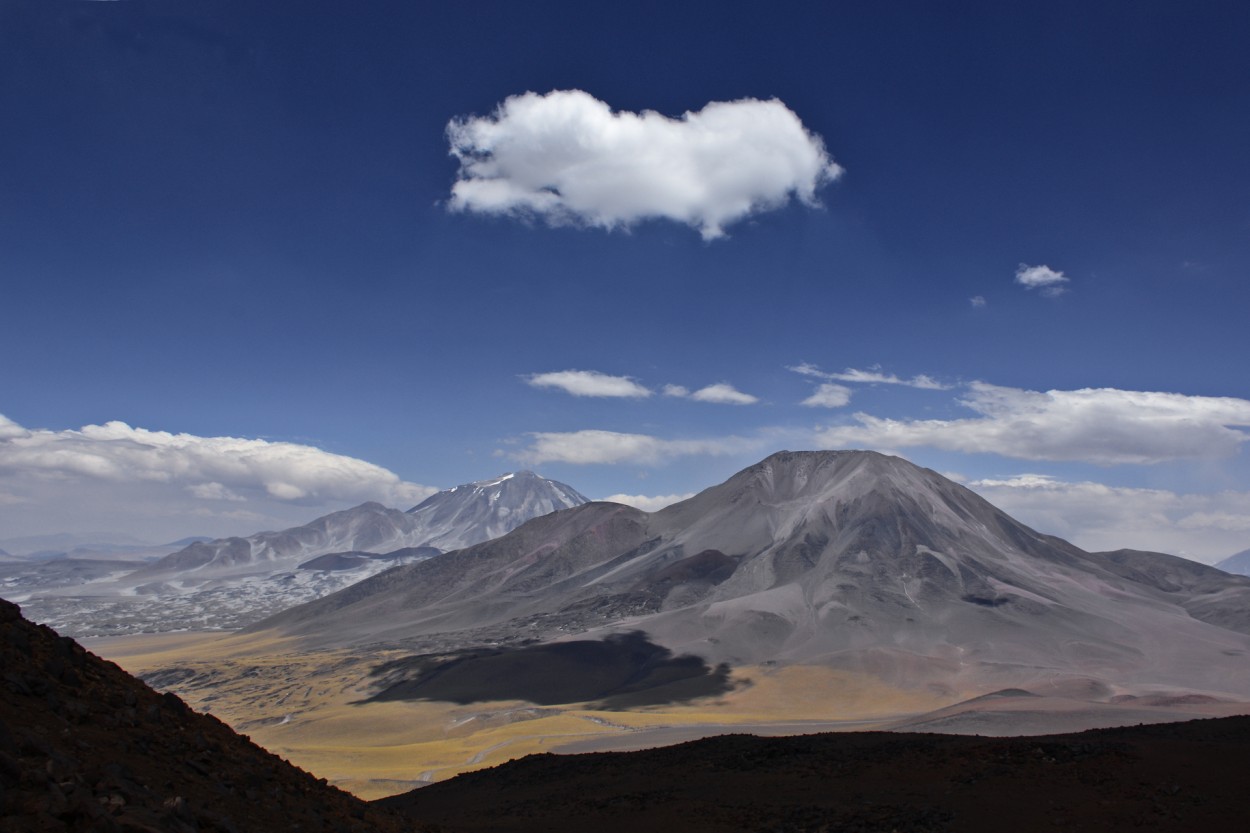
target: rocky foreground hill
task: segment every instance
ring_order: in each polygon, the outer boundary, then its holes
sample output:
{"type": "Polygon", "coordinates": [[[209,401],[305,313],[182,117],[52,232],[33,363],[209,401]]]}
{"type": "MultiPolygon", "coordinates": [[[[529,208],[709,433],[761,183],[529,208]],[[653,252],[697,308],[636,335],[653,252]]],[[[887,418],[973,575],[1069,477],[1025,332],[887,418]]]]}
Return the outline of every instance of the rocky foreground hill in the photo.
{"type": "Polygon", "coordinates": [[[1245,762],[1250,751],[1250,718],[1243,717],[1030,738],[991,738],[871,732],[768,738],[733,735],[640,752],[532,756],[368,805],[252,744],[211,716],[193,713],[173,694],[161,695],[66,638],[23,619],[17,606],[0,600],[0,830],[203,833],[272,833],[276,831],[495,833],[635,833],[640,830],[723,831],[978,833],[982,831],[1178,831],[1240,829],[1244,820],[1245,762]]]}
{"type": "Polygon", "coordinates": [[[414,831],[426,829],[346,794],[253,744],[213,717],[193,712],[174,694],[159,694],[121,670],[46,627],[25,621],[16,605],[0,599],[0,830],[10,833],[32,831],[79,831],[131,833],[246,833],[250,831],[332,831],[350,833],[414,831]]]}
{"type": "Polygon", "coordinates": [[[378,802],[458,833],[582,833],[757,831],[865,833],[978,833],[1062,831],[1172,831],[1180,833],[1245,829],[1246,759],[1250,749],[1250,716],[1027,738],[991,738],[868,732],[767,739],[736,734],[640,752],[570,756],[536,755],[378,802]]]}

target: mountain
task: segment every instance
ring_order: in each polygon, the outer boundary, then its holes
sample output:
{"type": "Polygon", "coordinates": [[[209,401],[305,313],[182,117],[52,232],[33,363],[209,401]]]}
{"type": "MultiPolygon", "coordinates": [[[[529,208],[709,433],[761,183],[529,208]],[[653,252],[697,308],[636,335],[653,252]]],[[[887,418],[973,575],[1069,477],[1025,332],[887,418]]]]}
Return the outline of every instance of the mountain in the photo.
{"type": "Polygon", "coordinates": [[[1250,548],[1237,553],[1219,562],[1215,565],[1217,568],[1226,572],[1242,575],[1250,575],[1250,548]]]}
{"type": "Polygon", "coordinates": [[[72,635],[102,635],[143,631],[238,628],[294,605],[318,598],[393,566],[429,558],[445,549],[479,543],[504,533],[541,514],[585,503],[587,499],[567,485],[524,471],[441,491],[406,512],[371,502],[320,517],[305,525],[280,531],[192,543],[136,570],[103,574],[94,583],[81,583],[82,570],[39,584],[40,573],[28,572],[5,588],[36,618],[72,635]]]}
{"type": "Polygon", "coordinates": [[[534,519],[504,537],[380,574],[335,594],[282,613],[250,628],[296,637],[311,646],[398,644],[417,651],[452,652],[491,644],[492,656],[461,657],[459,675],[475,664],[500,663],[498,651],[532,640],[593,639],[639,630],[664,649],[699,656],[711,664],[814,663],[871,672],[887,679],[990,690],[1040,681],[1109,687],[1165,685],[1250,694],[1249,580],[1155,553],[1095,554],[1027,528],[961,485],[900,459],[871,452],[781,452],[684,501],[652,514],[611,503],[593,503],[534,519]]]}
{"type": "Polygon", "coordinates": [[[422,531],[407,513],[371,501],[352,508],[322,516],[305,525],[276,532],[261,532],[245,538],[234,537],[194,543],[155,562],[136,575],[147,576],[195,571],[207,574],[222,573],[231,574],[255,568],[263,573],[272,567],[289,569],[299,562],[323,554],[349,551],[386,552],[424,544],[422,531]]]}
{"type": "Polygon", "coordinates": [[[253,566],[303,561],[325,554],[350,551],[385,553],[405,548],[434,547],[444,551],[470,546],[507,533],[529,519],[588,502],[586,498],[568,486],[526,471],[459,486],[439,492],[404,513],[372,502],[318,518],[308,524],[278,532],[264,532],[245,538],[230,538],[195,543],[156,562],[143,572],[153,575],[171,571],[235,571],[253,566]]]}
{"type": "Polygon", "coordinates": [[[445,551],[462,548],[498,537],[511,531],[525,521],[556,511],[588,503],[588,499],[567,485],[543,478],[529,470],[464,485],[437,493],[408,511],[422,531],[421,545],[437,547],[445,551]]]}
{"type": "Polygon", "coordinates": [[[0,765],[0,827],[7,830],[175,831],[339,830],[359,833],[426,829],[354,798],[253,744],[212,716],[192,712],[175,694],[160,694],[48,628],[27,622],[17,606],[0,599],[0,765]]]}

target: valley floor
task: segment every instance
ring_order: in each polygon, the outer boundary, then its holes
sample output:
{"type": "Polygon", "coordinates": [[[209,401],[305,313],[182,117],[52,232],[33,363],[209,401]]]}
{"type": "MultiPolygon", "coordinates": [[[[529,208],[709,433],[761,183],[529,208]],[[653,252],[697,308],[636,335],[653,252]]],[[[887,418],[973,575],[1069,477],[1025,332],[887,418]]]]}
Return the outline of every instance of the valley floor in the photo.
{"type": "Polygon", "coordinates": [[[162,689],[175,691],[197,710],[210,712],[273,752],[363,798],[375,799],[538,752],[626,751],[678,743],[714,735],[746,733],[771,736],[874,729],[933,731],[958,734],[1011,735],[1075,731],[1090,728],[1250,713],[1250,704],[1199,696],[1158,694],[1141,697],[1082,697],[1080,691],[1008,692],[984,698],[982,691],[890,685],[875,675],[817,666],[735,667],[730,691],[712,698],[612,712],[585,706],[541,706],[519,701],[466,704],[420,701],[363,702],[377,691],[372,671],[386,661],[404,656],[398,652],[303,651],[291,642],[258,635],[226,635],[210,632],[127,636],[82,640],[87,648],[162,689]]]}

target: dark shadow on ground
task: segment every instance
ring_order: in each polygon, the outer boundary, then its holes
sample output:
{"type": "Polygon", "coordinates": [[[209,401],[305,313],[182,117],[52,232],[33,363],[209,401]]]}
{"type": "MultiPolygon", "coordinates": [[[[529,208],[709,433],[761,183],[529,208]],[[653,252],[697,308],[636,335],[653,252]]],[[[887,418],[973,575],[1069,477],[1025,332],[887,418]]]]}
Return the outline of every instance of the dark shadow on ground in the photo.
{"type": "Polygon", "coordinates": [[[371,672],[384,688],[365,702],[432,700],[465,704],[497,700],[524,700],[540,705],[560,705],[593,701],[598,708],[617,709],[674,703],[722,694],[732,689],[727,664],[711,668],[700,656],[674,656],[670,650],[649,641],[645,633],[639,631],[596,639],[511,647],[476,648],[450,653],[414,656],[385,663],[371,672]]]}

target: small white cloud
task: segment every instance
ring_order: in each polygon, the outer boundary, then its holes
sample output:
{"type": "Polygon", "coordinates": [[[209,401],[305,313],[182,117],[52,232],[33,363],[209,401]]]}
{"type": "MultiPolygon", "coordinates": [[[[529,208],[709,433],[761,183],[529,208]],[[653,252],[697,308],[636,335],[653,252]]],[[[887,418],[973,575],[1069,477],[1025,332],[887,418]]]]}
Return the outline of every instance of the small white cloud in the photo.
{"type": "Polygon", "coordinates": [[[649,512],[655,512],[673,504],[693,497],[694,493],[651,496],[642,495],[614,494],[602,499],[606,501],[625,504],[649,512]]]}
{"type": "Polygon", "coordinates": [[[897,420],[856,413],[857,425],[829,427],[818,434],[818,443],[827,448],[868,446],[900,448],[922,446],[951,451],[998,454],[1019,459],[1084,461],[1105,464],[1148,464],[1181,459],[1210,459],[1232,456],[1250,436],[1243,428],[1250,425],[1250,401],[1229,397],[1186,396],[1182,394],[1101,389],[1037,392],[973,382],[960,403],[981,415],[976,418],[948,420],[897,420]]]}
{"type": "Polygon", "coordinates": [[[759,398],[740,391],[728,383],[716,383],[697,390],[690,394],[690,398],[700,402],[722,404],[747,405],[758,403],[759,398]]]}
{"type": "Polygon", "coordinates": [[[794,366],[788,366],[787,369],[798,374],[815,378],[828,379],[829,375],[814,364],[803,362],[794,366]]]}
{"type": "Polygon", "coordinates": [[[651,396],[652,392],[629,377],[613,376],[595,371],[575,370],[562,371],[536,374],[524,377],[527,384],[537,388],[555,388],[579,397],[645,398],[651,396]]]}
{"type": "Polygon", "coordinates": [[[817,188],[840,177],[842,169],[829,158],[821,138],[807,130],[796,115],[779,101],[750,99],[709,103],[701,110],[672,119],[653,111],[613,112],[609,105],[578,89],[538,94],[531,92],[507,98],[490,117],[454,118],[446,128],[452,154],[461,162],[449,205],[452,210],[489,214],[538,216],[553,224],[572,223],[608,229],[625,228],[648,218],[662,218],[694,226],[708,240],[724,236],[724,227],[753,214],[780,207],[794,197],[806,205],[816,205],[817,188]]]}
{"type": "Polygon", "coordinates": [[[1055,297],[1067,291],[1063,284],[1070,282],[1063,272],[1054,270],[1045,265],[1031,266],[1022,263],[1018,266],[1015,276],[1015,282],[1022,285],[1027,289],[1038,289],[1045,297],[1055,297]]]}
{"type": "Polygon", "coordinates": [[[851,389],[839,384],[825,382],[820,384],[812,395],[802,401],[802,405],[810,407],[838,408],[846,405],[850,402],[852,395],[851,389]]]}
{"type": "Polygon", "coordinates": [[[748,405],[759,402],[758,397],[739,391],[729,383],[716,383],[691,392],[687,387],[671,384],[664,385],[663,392],[666,396],[681,398],[689,398],[696,401],[708,403],[723,404],[748,405]]]}
{"type": "Polygon", "coordinates": [[[865,384],[891,384],[929,390],[943,390],[950,389],[951,385],[942,383],[925,374],[921,374],[905,379],[893,374],[886,374],[876,367],[865,370],[849,368],[839,373],[827,372],[809,362],[786,368],[792,371],[809,377],[835,381],[865,384]]]}
{"type": "Polygon", "coordinates": [[[631,464],[656,465],[681,456],[734,454],[757,450],[765,445],[765,441],[734,437],[688,440],[667,440],[648,435],[589,429],[571,432],[536,432],[529,435],[531,441],[528,447],[507,454],[525,465],[537,465],[552,462],[576,464],[631,464]]]}
{"type": "Polygon", "coordinates": [[[972,307],[977,308],[983,308],[987,306],[987,301],[984,296],[979,295],[969,298],[972,307]]]}

